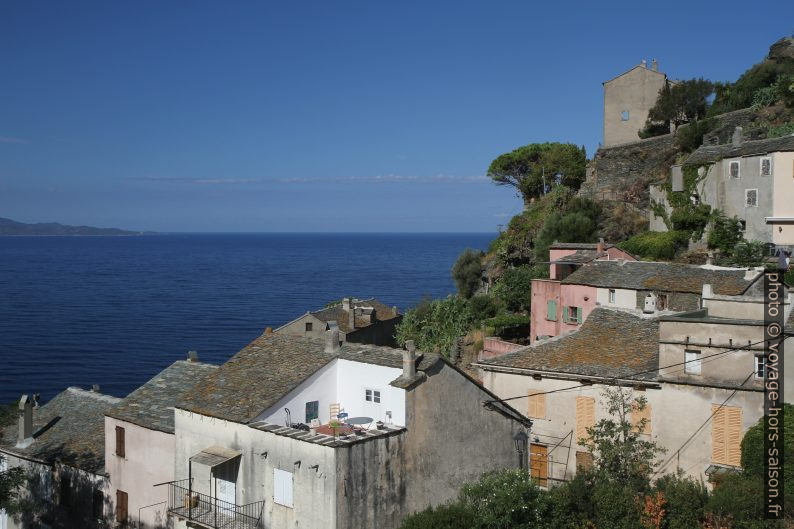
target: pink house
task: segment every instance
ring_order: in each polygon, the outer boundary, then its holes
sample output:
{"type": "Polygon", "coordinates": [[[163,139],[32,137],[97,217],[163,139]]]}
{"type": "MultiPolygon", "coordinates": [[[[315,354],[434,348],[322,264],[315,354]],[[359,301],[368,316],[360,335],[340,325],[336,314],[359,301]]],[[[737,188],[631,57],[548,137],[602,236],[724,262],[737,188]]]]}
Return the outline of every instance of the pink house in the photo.
{"type": "Polygon", "coordinates": [[[603,240],[598,243],[555,243],[550,248],[549,279],[536,279],[532,281],[531,326],[531,343],[542,337],[558,336],[576,330],[596,306],[597,296],[597,287],[585,285],[563,285],[561,281],[585,264],[598,260],[636,260],[633,256],[611,244],[605,244],[603,240]]]}

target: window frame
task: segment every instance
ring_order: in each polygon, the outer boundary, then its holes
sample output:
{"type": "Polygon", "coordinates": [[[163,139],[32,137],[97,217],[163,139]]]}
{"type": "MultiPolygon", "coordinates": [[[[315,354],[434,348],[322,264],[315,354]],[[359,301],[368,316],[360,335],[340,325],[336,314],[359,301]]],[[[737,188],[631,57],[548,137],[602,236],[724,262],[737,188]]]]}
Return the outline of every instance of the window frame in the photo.
{"type": "Polygon", "coordinates": [[[116,424],[115,429],[115,454],[117,457],[126,458],[126,451],[125,428],[116,424]]]}
{"type": "Polygon", "coordinates": [[[757,380],[763,380],[765,376],[766,366],[766,357],[763,354],[759,355],[754,355],[754,378],[757,380]],[[758,375],[760,371],[760,376],[758,375]]]}
{"type": "Polygon", "coordinates": [[[557,300],[547,300],[547,306],[546,321],[557,321],[558,316],[557,315],[557,300]],[[553,318],[550,318],[549,315],[552,314],[552,306],[553,308],[553,318]]]}
{"type": "Polygon", "coordinates": [[[365,388],[365,402],[370,402],[374,404],[380,404],[382,401],[382,396],[381,391],[376,389],[370,388],[365,388]]]}
{"type": "Polygon", "coordinates": [[[273,503],[289,508],[294,508],[294,473],[277,468],[273,468],[273,503]],[[287,495],[287,489],[283,487],[288,484],[284,481],[288,479],[289,490],[287,495]],[[283,490],[278,490],[283,488],[283,490]]]}
{"type": "Polygon", "coordinates": [[[741,165],[739,160],[732,160],[728,162],[728,177],[731,178],[740,179],[741,177],[741,165]],[[732,172],[732,168],[735,163],[737,168],[736,175],[737,176],[733,176],[732,172]]]}
{"type": "Polygon", "coordinates": [[[611,305],[616,303],[616,289],[608,289],[608,301],[611,305]]]}
{"type": "Polygon", "coordinates": [[[702,373],[702,351],[700,350],[689,349],[685,349],[684,352],[684,373],[692,375],[701,375],[702,373]],[[698,355],[688,360],[688,355],[698,355]],[[697,359],[697,362],[693,361],[697,359]]]}
{"type": "Polygon", "coordinates": [[[305,328],[304,326],[305,332],[313,332],[313,322],[305,322],[305,328]]]}
{"type": "Polygon", "coordinates": [[[763,177],[769,176],[773,176],[772,161],[772,157],[761,157],[759,161],[759,175],[763,177]],[[763,171],[764,160],[768,162],[769,172],[765,174],[763,171]]]}
{"type": "Polygon", "coordinates": [[[621,120],[623,122],[628,122],[630,119],[630,110],[626,109],[622,110],[620,114],[621,120]]]}
{"type": "Polygon", "coordinates": [[[310,424],[312,419],[319,419],[319,400],[314,400],[312,401],[306,401],[304,409],[305,413],[304,418],[305,416],[305,424],[310,424]],[[309,405],[314,404],[313,409],[314,407],[314,417],[309,417],[309,405]]]}
{"type": "Polygon", "coordinates": [[[129,515],[129,507],[128,492],[117,489],[116,492],[116,503],[115,508],[116,522],[122,525],[128,523],[129,515]],[[123,509],[121,508],[123,503],[123,509]]]}
{"type": "Polygon", "coordinates": [[[758,188],[748,188],[746,189],[745,190],[745,207],[758,207],[758,188]],[[748,193],[751,192],[755,192],[755,203],[753,204],[749,204],[748,197],[748,193]]]}

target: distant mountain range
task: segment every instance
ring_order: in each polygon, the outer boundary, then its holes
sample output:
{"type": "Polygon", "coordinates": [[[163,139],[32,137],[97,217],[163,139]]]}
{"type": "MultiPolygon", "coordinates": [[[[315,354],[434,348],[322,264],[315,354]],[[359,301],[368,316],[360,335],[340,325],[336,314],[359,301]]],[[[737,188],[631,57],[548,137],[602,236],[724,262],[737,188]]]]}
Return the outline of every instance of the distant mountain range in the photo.
{"type": "Polygon", "coordinates": [[[73,236],[87,235],[100,236],[128,236],[150,234],[153,232],[139,232],[129,231],[113,228],[99,228],[87,226],[76,226],[64,225],[57,223],[36,223],[30,224],[18,222],[10,219],[0,217],[0,236],[21,235],[40,235],[73,236]]]}

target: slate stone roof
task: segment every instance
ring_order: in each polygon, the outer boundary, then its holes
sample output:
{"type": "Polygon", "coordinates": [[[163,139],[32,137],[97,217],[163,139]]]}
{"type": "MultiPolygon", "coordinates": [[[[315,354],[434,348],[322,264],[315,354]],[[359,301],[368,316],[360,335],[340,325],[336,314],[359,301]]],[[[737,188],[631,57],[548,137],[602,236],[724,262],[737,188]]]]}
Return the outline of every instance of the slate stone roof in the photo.
{"type": "Polygon", "coordinates": [[[745,141],[736,147],[731,143],[719,145],[703,145],[696,150],[688,157],[684,163],[686,165],[697,165],[715,162],[727,158],[764,154],[774,152],[794,151],[794,136],[783,137],[749,141],[745,141]]]}
{"type": "Polygon", "coordinates": [[[104,416],[120,399],[74,387],[70,387],[39,408],[33,410],[33,443],[25,448],[16,448],[18,426],[17,421],[3,429],[0,441],[0,449],[23,457],[46,462],[52,465],[55,461],[96,474],[104,473],[104,416]]]}
{"type": "Polygon", "coordinates": [[[215,370],[218,366],[210,364],[180,360],[165,369],[125,398],[121,400],[119,404],[108,411],[108,416],[154,430],[170,433],[174,433],[174,407],[183,407],[185,403],[182,398],[183,394],[198,383],[208,374],[215,370]]]}
{"type": "Polygon", "coordinates": [[[577,250],[576,252],[559,258],[553,261],[553,263],[564,264],[585,264],[595,260],[600,256],[607,255],[605,252],[599,253],[594,250],[577,250]]]}
{"type": "MultiPolygon", "coordinates": [[[[597,243],[566,243],[554,242],[549,248],[550,250],[559,249],[591,250],[594,251],[597,249],[597,243]]],[[[603,247],[605,250],[614,247],[614,244],[604,243],[603,247]]]]}
{"type": "Polygon", "coordinates": [[[534,344],[505,355],[484,360],[480,364],[589,376],[643,380],[653,380],[657,377],[659,325],[659,318],[645,318],[626,312],[602,308],[595,308],[577,332],[534,344]],[[645,372],[635,376],[640,371],[645,372]]]}
{"type": "MultiPolygon", "coordinates": [[[[344,310],[341,303],[311,313],[312,315],[325,322],[336,321],[340,330],[346,333],[350,332],[348,311],[344,310]]],[[[362,300],[355,299],[352,304],[354,308],[365,307],[372,307],[374,311],[373,323],[380,321],[384,321],[399,317],[394,313],[393,308],[373,298],[362,300]]],[[[362,318],[356,318],[356,328],[360,328],[372,325],[362,318]]]]}
{"type": "Polygon", "coordinates": [[[601,261],[591,262],[581,267],[563,280],[562,284],[585,285],[606,288],[623,288],[627,289],[690,293],[702,293],[703,284],[712,284],[715,294],[726,295],[739,295],[753,283],[744,279],[745,269],[726,270],[710,269],[686,264],[636,261],[601,261]]]}
{"type": "MultiPolygon", "coordinates": [[[[266,333],[256,339],[221,366],[209,373],[202,382],[183,395],[184,409],[205,415],[241,423],[248,423],[320,369],[336,358],[402,369],[402,351],[386,347],[349,343],[343,343],[337,353],[325,353],[325,339],[312,338],[272,333],[266,333]]],[[[424,371],[436,365],[442,359],[436,354],[425,353],[417,360],[417,370],[424,371]]]]}

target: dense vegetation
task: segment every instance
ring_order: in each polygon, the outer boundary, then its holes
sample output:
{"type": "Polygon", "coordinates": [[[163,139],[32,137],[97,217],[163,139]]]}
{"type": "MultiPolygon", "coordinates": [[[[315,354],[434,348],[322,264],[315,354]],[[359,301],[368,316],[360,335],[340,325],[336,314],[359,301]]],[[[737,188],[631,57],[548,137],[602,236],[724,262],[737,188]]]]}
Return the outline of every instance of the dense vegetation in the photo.
{"type": "Polygon", "coordinates": [[[642,399],[632,399],[627,391],[614,388],[604,394],[611,415],[587,430],[591,440],[586,443],[593,457],[593,468],[579,468],[573,480],[541,489],[525,470],[508,470],[486,473],[477,482],[465,485],[455,501],[417,513],[404,521],[401,529],[559,529],[594,528],[627,529],[740,529],[756,529],[791,526],[794,503],[794,406],[786,405],[785,480],[787,521],[779,524],[763,521],[763,484],[761,478],[763,470],[763,427],[760,421],[748,431],[742,442],[742,471],[724,476],[717,488],[710,492],[703,483],[682,475],[670,474],[653,479],[660,450],[653,442],[644,440],[638,432],[643,426],[633,427],[627,417],[632,408],[644,406],[642,399]]]}

